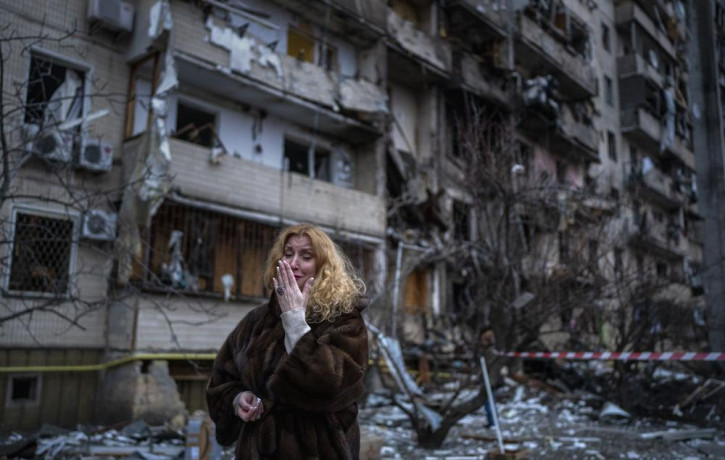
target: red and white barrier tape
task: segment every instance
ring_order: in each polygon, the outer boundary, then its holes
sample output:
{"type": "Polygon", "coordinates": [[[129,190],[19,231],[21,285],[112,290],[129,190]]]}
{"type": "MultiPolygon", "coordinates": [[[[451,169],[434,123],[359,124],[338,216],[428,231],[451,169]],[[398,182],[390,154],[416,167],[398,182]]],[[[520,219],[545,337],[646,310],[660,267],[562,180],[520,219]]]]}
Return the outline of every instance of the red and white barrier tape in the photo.
{"type": "Polygon", "coordinates": [[[497,352],[497,355],[514,358],[543,359],[597,360],[640,361],[725,361],[725,353],[717,352],[705,353],[707,352],[497,352]]]}

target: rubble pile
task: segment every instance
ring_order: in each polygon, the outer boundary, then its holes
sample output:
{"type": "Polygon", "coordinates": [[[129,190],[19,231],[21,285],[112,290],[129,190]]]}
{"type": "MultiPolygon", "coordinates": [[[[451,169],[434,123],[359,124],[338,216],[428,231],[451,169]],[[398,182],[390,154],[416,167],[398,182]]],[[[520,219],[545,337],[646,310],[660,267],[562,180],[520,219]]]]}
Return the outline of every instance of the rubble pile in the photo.
{"type": "Polygon", "coordinates": [[[73,458],[74,459],[135,459],[142,460],[201,459],[216,460],[233,457],[232,452],[223,451],[213,440],[213,428],[206,414],[194,413],[184,429],[173,429],[166,426],[150,426],[141,419],[118,429],[113,428],[81,427],[74,431],[66,430],[45,424],[39,431],[31,435],[25,435],[14,432],[0,438],[0,459],[11,458],[40,458],[46,460],[73,458]]]}
{"type": "MultiPolygon", "coordinates": [[[[592,459],[617,458],[725,458],[725,431],[722,426],[704,428],[686,422],[635,416],[618,406],[588,392],[576,391],[566,394],[522,384],[506,377],[504,385],[495,390],[501,429],[507,450],[516,449],[528,452],[528,458],[556,459],[563,458],[588,458],[592,459]]],[[[382,438],[381,458],[430,459],[476,459],[491,458],[490,452],[497,448],[495,430],[488,426],[483,407],[464,417],[451,430],[441,448],[430,450],[419,447],[408,416],[385,397],[372,395],[360,412],[360,422],[363,432],[382,438]]]]}

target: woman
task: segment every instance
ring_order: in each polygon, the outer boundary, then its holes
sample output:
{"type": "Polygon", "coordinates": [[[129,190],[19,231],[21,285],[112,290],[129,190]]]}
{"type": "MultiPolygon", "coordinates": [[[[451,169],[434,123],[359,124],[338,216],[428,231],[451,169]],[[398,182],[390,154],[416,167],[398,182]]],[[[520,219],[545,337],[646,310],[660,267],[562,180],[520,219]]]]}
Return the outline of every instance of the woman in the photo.
{"type": "Polygon", "coordinates": [[[237,441],[236,459],[278,458],[282,459],[315,458],[326,459],[359,458],[359,428],[357,422],[357,401],[364,392],[363,378],[368,362],[367,331],[362,317],[364,285],[331,239],[320,229],[307,223],[286,228],[279,236],[270,251],[264,278],[265,284],[273,290],[270,300],[246,315],[228,337],[218,353],[207,389],[207,403],[216,427],[217,440],[224,446],[237,441]]]}

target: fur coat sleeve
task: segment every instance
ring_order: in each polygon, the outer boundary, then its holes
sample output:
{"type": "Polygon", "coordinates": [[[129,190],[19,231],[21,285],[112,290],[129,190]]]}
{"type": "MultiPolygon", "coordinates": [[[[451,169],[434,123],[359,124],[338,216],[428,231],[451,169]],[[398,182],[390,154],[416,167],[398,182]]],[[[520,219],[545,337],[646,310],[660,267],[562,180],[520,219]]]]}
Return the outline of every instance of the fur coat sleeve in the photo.
{"type": "Polygon", "coordinates": [[[293,405],[307,411],[320,412],[335,412],[356,401],[364,391],[363,379],[368,363],[368,345],[366,328],[361,313],[357,310],[352,313],[343,315],[333,322],[325,322],[313,325],[312,330],[303,336],[288,355],[281,360],[267,385],[269,391],[278,401],[293,405]]]}

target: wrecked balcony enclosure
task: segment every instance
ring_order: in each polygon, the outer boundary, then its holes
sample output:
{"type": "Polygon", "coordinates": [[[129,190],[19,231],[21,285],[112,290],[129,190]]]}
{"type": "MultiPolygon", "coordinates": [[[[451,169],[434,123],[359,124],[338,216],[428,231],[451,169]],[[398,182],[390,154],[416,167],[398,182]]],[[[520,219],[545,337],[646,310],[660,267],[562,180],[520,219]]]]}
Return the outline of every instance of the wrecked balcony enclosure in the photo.
{"type": "Polygon", "coordinates": [[[521,127],[533,136],[541,136],[541,132],[547,132],[549,136],[547,141],[551,151],[574,162],[598,162],[598,134],[591,120],[590,107],[585,104],[560,104],[552,101],[552,106],[541,107],[537,105],[533,101],[529,101],[529,107],[521,121],[521,127]]]}
{"type": "Polygon", "coordinates": [[[417,29],[413,23],[404,19],[393,10],[389,10],[387,19],[388,33],[392,46],[390,59],[392,68],[388,71],[404,76],[409,79],[415,77],[426,79],[440,79],[445,78],[451,73],[452,57],[450,45],[446,42],[434,36],[417,29]]]}
{"type": "Polygon", "coordinates": [[[618,28],[624,29],[628,29],[633,22],[643,29],[645,33],[654,39],[662,50],[673,60],[677,60],[677,53],[673,43],[672,36],[667,34],[663,28],[658,27],[652,19],[641,7],[638,3],[631,0],[621,2],[616,6],[615,15],[615,21],[618,28]]]}
{"type": "MultiPolygon", "coordinates": [[[[321,66],[275,51],[277,44],[264,42],[234,27],[233,19],[224,20],[210,13],[205,19],[200,9],[187,2],[172,2],[171,11],[175,26],[170,45],[185,84],[228,99],[231,94],[236,101],[258,107],[263,107],[269,112],[310,127],[314,118],[319,117],[319,127],[339,136],[364,133],[369,138],[379,134],[377,129],[372,129],[372,123],[387,112],[387,99],[383,90],[369,82],[326,69],[321,66]],[[342,127],[352,126],[352,134],[342,127]]],[[[282,33],[278,30],[271,33],[277,37],[282,33]]]]}
{"type": "MultiPolygon", "coordinates": [[[[664,258],[680,260],[684,257],[688,245],[687,240],[682,234],[679,226],[671,222],[657,222],[652,213],[648,211],[643,211],[636,217],[635,222],[630,223],[627,230],[630,237],[629,241],[631,245],[660,256],[664,258]]],[[[671,273],[670,276],[677,276],[677,274],[671,273]]]]}
{"type": "Polygon", "coordinates": [[[487,74],[482,70],[484,66],[479,57],[463,52],[454,54],[454,63],[455,69],[453,73],[454,79],[459,81],[461,86],[465,90],[503,106],[510,107],[513,103],[514,96],[512,87],[507,85],[503,80],[487,74]]]}
{"type": "MultiPolygon", "coordinates": [[[[643,107],[627,109],[621,111],[621,118],[622,134],[645,149],[646,151],[659,152],[662,144],[662,139],[665,138],[667,128],[663,122],[657,119],[654,115],[644,108],[643,107]]],[[[694,154],[688,143],[679,135],[675,134],[670,144],[665,146],[665,152],[675,156],[686,166],[691,170],[695,170],[695,161],[694,154]]]]}
{"type": "Polygon", "coordinates": [[[630,185],[637,194],[637,196],[647,199],[666,209],[675,210],[679,209],[684,203],[684,196],[675,186],[675,179],[653,166],[648,167],[643,164],[636,167],[630,175],[630,185]]]}
{"type": "Polygon", "coordinates": [[[597,92],[597,79],[592,64],[584,55],[574,52],[571,47],[560,41],[551,33],[526,14],[518,13],[518,28],[520,40],[517,40],[516,52],[517,58],[526,68],[533,69],[541,68],[554,75],[561,81],[560,90],[572,99],[581,99],[593,97],[597,92]]]}
{"type": "Polygon", "coordinates": [[[639,76],[647,79],[652,82],[660,88],[664,88],[665,79],[658,69],[653,66],[652,63],[639,54],[629,54],[618,58],[617,63],[618,73],[620,78],[627,78],[633,76],[639,76]]]}
{"type": "Polygon", "coordinates": [[[450,33],[456,35],[461,34],[465,37],[469,37],[475,40],[484,40],[488,37],[502,38],[508,35],[507,30],[507,21],[506,0],[450,0],[444,3],[448,16],[448,25],[450,33]]]}
{"type": "MultiPolygon", "coordinates": [[[[309,178],[297,173],[286,172],[245,159],[225,157],[220,165],[210,162],[211,149],[178,139],[171,139],[169,143],[172,159],[170,173],[174,178],[173,185],[175,190],[185,196],[233,207],[301,221],[312,220],[320,224],[342,230],[358,232],[369,235],[385,236],[385,201],[369,193],[343,188],[321,180],[309,178]],[[305,204],[314,202],[318,205],[310,212],[305,204]],[[356,203],[352,209],[349,203],[356,203]]],[[[124,150],[133,151],[137,139],[124,144],[124,150]]]]}

